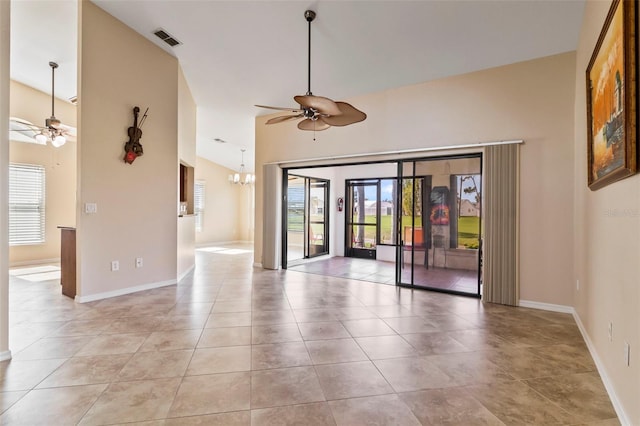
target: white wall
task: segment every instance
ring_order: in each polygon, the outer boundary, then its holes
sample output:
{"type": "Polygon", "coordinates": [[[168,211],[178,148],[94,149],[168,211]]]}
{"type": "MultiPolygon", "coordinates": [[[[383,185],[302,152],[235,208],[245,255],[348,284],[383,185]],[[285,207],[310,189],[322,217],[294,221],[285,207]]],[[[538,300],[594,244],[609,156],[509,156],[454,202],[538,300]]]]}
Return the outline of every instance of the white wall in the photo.
{"type": "Polygon", "coordinates": [[[178,146],[178,64],[176,59],[87,0],[80,2],[79,61],[79,148],[77,238],[78,270],[78,299],[85,301],[176,282],[178,146]],[[123,161],[125,143],[128,139],[127,128],[133,125],[133,106],[150,109],[142,131],[143,156],[130,165],[123,161]],[[97,214],[81,214],[82,205],[89,202],[97,204],[97,214]],[[112,273],[109,266],[114,259],[120,261],[120,270],[112,273]],[[144,258],[144,268],[135,268],[135,257],[144,258]]]}
{"type": "Polygon", "coordinates": [[[587,332],[593,348],[606,373],[605,378],[619,403],[617,408],[623,410],[622,423],[640,425],[640,261],[640,175],[636,175],[591,192],[587,186],[587,140],[585,72],[609,9],[610,2],[588,1],[585,9],[584,18],[577,54],[575,73],[575,87],[574,148],[575,152],[574,171],[574,244],[576,249],[573,290],[575,308],[587,332]],[[625,341],[631,345],[630,367],[625,365],[623,354],[625,341]],[[608,341],[608,323],[613,323],[613,340],[608,341]],[[576,280],[580,281],[580,290],[576,285],[576,280]]]}

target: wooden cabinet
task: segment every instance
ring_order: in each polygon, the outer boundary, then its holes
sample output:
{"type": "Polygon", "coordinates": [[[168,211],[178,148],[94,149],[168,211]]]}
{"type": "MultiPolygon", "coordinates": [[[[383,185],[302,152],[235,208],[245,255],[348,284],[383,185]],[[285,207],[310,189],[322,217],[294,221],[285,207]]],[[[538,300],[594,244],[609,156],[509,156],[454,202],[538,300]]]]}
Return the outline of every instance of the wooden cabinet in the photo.
{"type": "Polygon", "coordinates": [[[76,291],[76,229],[67,227],[59,227],[61,230],[61,276],[62,294],[75,299],[76,291]]]}

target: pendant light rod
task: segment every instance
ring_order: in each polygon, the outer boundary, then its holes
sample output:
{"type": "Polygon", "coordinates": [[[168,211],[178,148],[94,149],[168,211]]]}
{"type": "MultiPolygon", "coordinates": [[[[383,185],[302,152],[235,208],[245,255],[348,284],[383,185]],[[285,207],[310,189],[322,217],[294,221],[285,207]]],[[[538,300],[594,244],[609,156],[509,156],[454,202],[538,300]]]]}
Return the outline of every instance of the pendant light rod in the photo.
{"type": "Polygon", "coordinates": [[[307,95],[312,95],[310,84],[311,80],[311,22],[316,18],[316,13],[311,10],[307,10],[304,14],[305,18],[308,23],[308,88],[307,95]]]}
{"type": "Polygon", "coordinates": [[[55,70],[58,66],[58,64],[54,62],[49,62],[49,64],[52,69],[52,102],[51,100],[52,108],[52,117],[55,117],[54,111],[55,105],[54,98],[55,100],[55,70]]]}

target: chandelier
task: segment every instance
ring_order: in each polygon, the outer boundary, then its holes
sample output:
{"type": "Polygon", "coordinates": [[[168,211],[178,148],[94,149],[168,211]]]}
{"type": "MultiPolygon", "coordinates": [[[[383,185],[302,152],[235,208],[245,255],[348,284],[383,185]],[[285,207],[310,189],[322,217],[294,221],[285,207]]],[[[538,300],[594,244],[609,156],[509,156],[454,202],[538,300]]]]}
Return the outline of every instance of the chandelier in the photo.
{"type": "Polygon", "coordinates": [[[256,178],[254,174],[248,173],[245,172],[244,157],[244,153],[247,149],[241,149],[242,155],[242,160],[239,171],[238,173],[228,175],[228,179],[229,183],[235,184],[246,185],[254,184],[256,178]]]}

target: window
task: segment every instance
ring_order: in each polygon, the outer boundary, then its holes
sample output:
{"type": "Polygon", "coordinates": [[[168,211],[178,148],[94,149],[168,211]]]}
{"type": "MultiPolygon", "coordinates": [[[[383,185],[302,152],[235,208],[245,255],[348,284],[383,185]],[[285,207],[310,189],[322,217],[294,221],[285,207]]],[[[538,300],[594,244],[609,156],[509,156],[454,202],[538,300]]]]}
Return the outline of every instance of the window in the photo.
{"type": "Polygon", "coordinates": [[[28,245],[41,244],[45,242],[45,170],[43,166],[37,165],[11,163],[9,169],[9,245],[28,245]]]}
{"type": "Polygon", "coordinates": [[[195,224],[196,232],[201,232],[203,228],[203,218],[205,207],[205,181],[196,181],[194,184],[194,213],[196,216],[195,224]]]}

